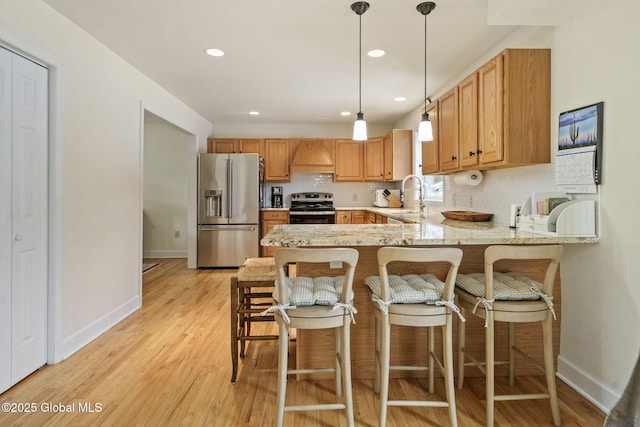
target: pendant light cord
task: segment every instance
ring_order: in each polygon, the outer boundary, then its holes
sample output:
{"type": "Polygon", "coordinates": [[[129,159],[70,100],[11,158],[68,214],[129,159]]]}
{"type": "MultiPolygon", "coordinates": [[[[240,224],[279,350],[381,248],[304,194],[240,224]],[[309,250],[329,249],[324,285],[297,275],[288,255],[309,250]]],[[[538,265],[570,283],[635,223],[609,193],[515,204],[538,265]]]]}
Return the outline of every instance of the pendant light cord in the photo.
{"type": "Polygon", "coordinates": [[[425,48],[424,61],[424,100],[425,110],[426,112],[427,104],[427,14],[424,15],[425,22],[424,27],[425,27],[424,36],[424,44],[425,48]]]}
{"type": "Polygon", "coordinates": [[[362,60],[362,41],[361,43],[362,35],[362,26],[361,22],[362,18],[362,14],[359,14],[359,113],[361,113],[361,95],[362,79],[361,72],[362,68],[361,64],[362,60]]]}

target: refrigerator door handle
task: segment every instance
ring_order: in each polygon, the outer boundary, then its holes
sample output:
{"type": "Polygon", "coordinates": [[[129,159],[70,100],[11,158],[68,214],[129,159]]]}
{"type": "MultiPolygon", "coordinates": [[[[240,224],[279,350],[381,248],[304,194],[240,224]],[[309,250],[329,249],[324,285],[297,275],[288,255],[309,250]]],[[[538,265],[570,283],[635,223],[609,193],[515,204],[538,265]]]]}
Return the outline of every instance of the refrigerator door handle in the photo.
{"type": "Polygon", "coordinates": [[[227,208],[226,217],[229,218],[233,217],[232,206],[232,187],[233,189],[232,182],[232,160],[228,158],[226,160],[226,174],[227,196],[227,208]]]}
{"type": "Polygon", "coordinates": [[[250,225],[243,227],[232,227],[224,225],[200,225],[200,231],[255,231],[258,227],[250,225]]]}

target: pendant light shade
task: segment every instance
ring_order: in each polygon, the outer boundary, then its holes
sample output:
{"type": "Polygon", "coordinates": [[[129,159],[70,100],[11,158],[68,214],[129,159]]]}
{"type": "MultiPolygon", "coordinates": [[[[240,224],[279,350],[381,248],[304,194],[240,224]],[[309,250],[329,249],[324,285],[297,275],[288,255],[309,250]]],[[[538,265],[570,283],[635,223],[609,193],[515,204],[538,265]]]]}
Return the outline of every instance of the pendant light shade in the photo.
{"type": "Polygon", "coordinates": [[[422,119],[419,124],[418,133],[418,141],[433,141],[433,133],[432,124],[429,119],[429,115],[426,112],[422,114],[422,119]]]}
{"type": "Polygon", "coordinates": [[[359,17],[359,109],[357,114],[357,118],[354,124],[353,137],[352,139],[358,141],[367,141],[367,134],[366,123],[362,111],[361,106],[362,70],[361,62],[362,54],[362,15],[369,9],[369,3],[362,1],[352,3],[351,8],[359,17]]]}
{"type": "Polygon", "coordinates": [[[353,135],[352,139],[358,141],[365,141],[368,139],[367,134],[366,122],[364,119],[363,112],[357,113],[357,118],[354,124],[353,135]]]}
{"type": "Polygon", "coordinates": [[[424,98],[425,106],[424,104],[425,111],[422,115],[418,130],[418,135],[417,139],[420,141],[433,141],[433,134],[432,125],[429,119],[429,115],[426,111],[428,97],[427,96],[427,17],[436,6],[435,2],[424,2],[417,5],[417,9],[424,17],[424,32],[425,36],[424,45],[425,49],[424,58],[424,98]]]}

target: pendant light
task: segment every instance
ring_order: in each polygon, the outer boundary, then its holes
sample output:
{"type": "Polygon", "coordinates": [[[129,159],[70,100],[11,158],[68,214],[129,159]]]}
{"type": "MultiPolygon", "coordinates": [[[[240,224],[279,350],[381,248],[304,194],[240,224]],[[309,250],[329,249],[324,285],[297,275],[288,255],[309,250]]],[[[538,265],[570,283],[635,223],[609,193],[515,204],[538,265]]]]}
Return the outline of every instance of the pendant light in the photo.
{"type": "Polygon", "coordinates": [[[352,3],[351,8],[359,17],[359,110],[357,114],[357,118],[354,124],[353,137],[352,139],[358,141],[367,141],[367,135],[366,122],[365,122],[361,107],[361,96],[362,78],[361,74],[362,65],[361,67],[362,51],[362,27],[361,23],[362,15],[369,9],[369,3],[362,1],[352,3]]]}
{"type": "Polygon", "coordinates": [[[429,119],[429,114],[425,111],[428,104],[427,89],[427,15],[435,8],[436,4],[433,2],[424,2],[417,5],[417,9],[424,17],[425,22],[424,26],[425,40],[424,47],[425,45],[424,64],[424,92],[425,112],[423,112],[420,124],[419,123],[418,134],[417,140],[421,141],[433,141],[433,134],[432,125],[429,119]]]}

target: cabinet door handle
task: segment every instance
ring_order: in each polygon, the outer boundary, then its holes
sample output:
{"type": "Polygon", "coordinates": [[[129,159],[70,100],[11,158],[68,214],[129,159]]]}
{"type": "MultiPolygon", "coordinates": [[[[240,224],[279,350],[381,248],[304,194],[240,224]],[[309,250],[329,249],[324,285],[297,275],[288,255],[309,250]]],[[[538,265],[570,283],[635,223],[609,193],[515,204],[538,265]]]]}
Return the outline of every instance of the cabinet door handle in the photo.
{"type": "Polygon", "coordinates": [[[475,152],[478,154],[482,154],[483,152],[483,151],[479,149],[475,152]]]}
{"type": "Polygon", "coordinates": [[[470,151],[469,154],[469,156],[474,156],[476,153],[472,151],[470,151]]]}
{"type": "Polygon", "coordinates": [[[455,160],[458,158],[456,156],[452,156],[451,159],[451,160],[455,160]]]}

